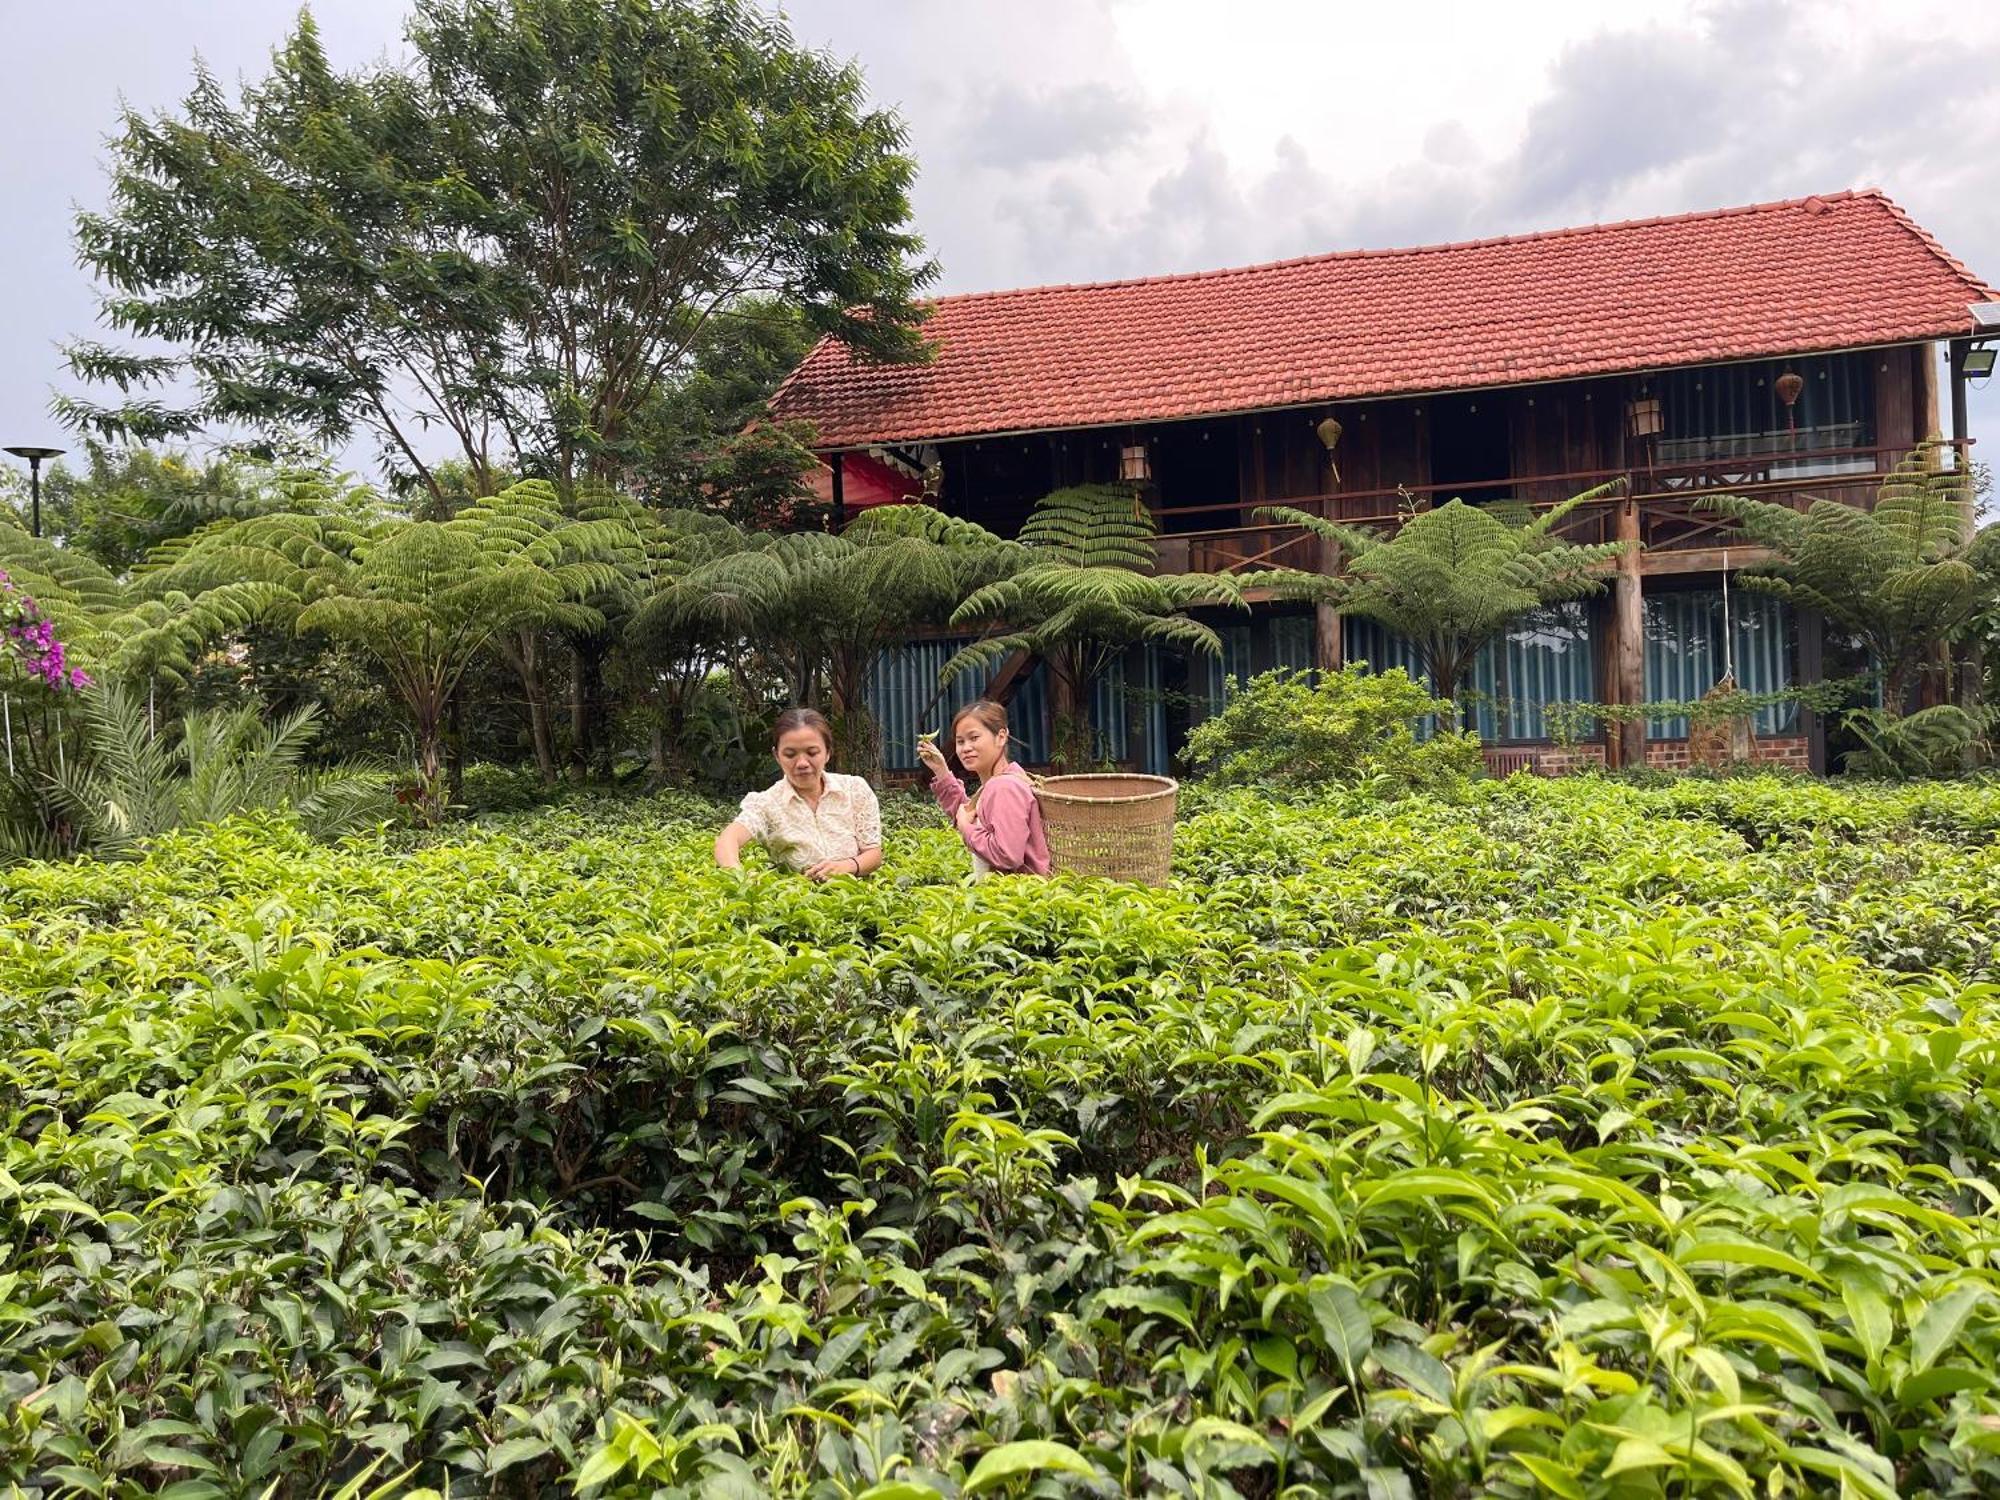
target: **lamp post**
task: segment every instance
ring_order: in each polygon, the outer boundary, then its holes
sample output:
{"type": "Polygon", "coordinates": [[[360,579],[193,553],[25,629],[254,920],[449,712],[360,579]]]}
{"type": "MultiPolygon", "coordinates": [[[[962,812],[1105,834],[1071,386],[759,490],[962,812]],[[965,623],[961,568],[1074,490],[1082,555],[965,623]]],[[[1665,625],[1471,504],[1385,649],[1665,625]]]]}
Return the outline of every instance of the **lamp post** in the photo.
{"type": "Polygon", "coordinates": [[[61,456],[65,451],[57,448],[33,446],[10,446],[5,449],[8,454],[27,459],[31,465],[32,533],[38,539],[41,535],[41,523],[39,477],[41,462],[61,456]]]}

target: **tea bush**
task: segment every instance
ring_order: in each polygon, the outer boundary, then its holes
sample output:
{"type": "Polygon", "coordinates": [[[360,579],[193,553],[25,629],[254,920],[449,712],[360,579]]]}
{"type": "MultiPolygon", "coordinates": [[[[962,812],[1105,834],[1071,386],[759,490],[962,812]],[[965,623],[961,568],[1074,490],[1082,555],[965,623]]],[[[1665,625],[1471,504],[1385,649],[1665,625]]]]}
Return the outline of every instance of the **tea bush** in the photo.
{"type": "Polygon", "coordinates": [[[1484,772],[1478,737],[1457,729],[1437,729],[1420,741],[1416,731],[1421,724],[1452,724],[1456,711],[1398,668],[1376,673],[1360,662],[1310,679],[1304,674],[1280,671],[1261,674],[1244,687],[1232,687],[1225,709],[1192,729],[1185,754],[1191,765],[1212,769],[1213,780],[1226,784],[1319,788],[1332,784],[1364,784],[1382,792],[1451,791],[1484,772]]]}
{"type": "Polygon", "coordinates": [[[707,846],[726,809],[689,796],[569,802],[434,836],[382,834],[319,846],[275,818],[170,835],[130,864],[23,865],[0,876],[0,1477],[27,1495],[780,1495],[912,1500],[941,1495],[1983,1495],[2000,1486],[2000,1232],[1998,786],[1858,788],[1753,778],[1644,788],[1520,779],[1386,804],[1350,791],[1280,807],[1246,790],[1190,796],[1171,888],[961,879],[963,852],[926,806],[891,802],[891,856],[876,880],[827,884],[711,868],[707,846]]]}

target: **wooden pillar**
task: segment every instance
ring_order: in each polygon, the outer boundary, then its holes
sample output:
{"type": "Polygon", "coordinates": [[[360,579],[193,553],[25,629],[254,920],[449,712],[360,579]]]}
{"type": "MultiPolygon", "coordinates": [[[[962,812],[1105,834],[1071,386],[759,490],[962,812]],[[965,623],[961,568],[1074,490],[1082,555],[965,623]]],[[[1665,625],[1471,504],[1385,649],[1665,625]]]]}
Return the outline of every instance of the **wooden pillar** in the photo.
{"type": "MultiPolygon", "coordinates": [[[[1336,606],[1330,601],[1322,600],[1315,605],[1314,667],[1317,672],[1326,674],[1340,671],[1344,664],[1344,648],[1342,632],[1342,618],[1336,606]]],[[[1318,538],[1316,550],[1316,569],[1321,574],[1329,577],[1338,575],[1341,564],[1341,550],[1338,542],[1327,538],[1318,538]]]]}
{"type": "MultiPolygon", "coordinates": [[[[1915,391],[1912,429],[1907,435],[1912,444],[1922,441],[1940,430],[1938,374],[1936,349],[1931,343],[1913,345],[1912,354],[1915,377],[1915,391]]],[[[1884,446],[1900,441],[1900,437],[1877,434],[1877,443],[1884,446]]]]}
{"type": "Polygon", "coordinates": [[[1964,361],[1970,346],[1969,340],[1953,340],[1950,345],[1950,397],[1952,420],[1951,438],[1960,445],[1956,451],[1956,466],[1963,471],[1969,463],[1969,454],[1962,445],[1968,436],[1967,393],[1964,361]]]}
{"type": "MultiPolygon", "coordinates": [[[[1614,591],[1612,668],[1616,702],[1626,705],[1644,702],[1644,637],[1643,598],[1640,571],[1640,535],[1638,501],[1629,495],[1620,501],[1617,513],[1617,540],[1626,544],[1619,557],[1614,591]]],[[[1633,718],[1613,727],[1607,747],[1615,766],[1634,767],[1645,765],[1645,721],[1633,718]]]]}
{"type": "Polygon", "coordinates": [[[836,451],[829,455],[831,478],[831,516],[832,528],[836,533],[844,530],[846,522],[846,510],[844,494],[843,453],[836,451]]]}
{"type": "MultiPolygon", "coordinates": [[[[1811,686],[1824,681],[1824,638],[1823,617],[1817,609],[1801,607],[1795,614],[1798,637],[1798,681],[1801,686],[1811,686]]],[[[1800,726],[1808,741],[1809,770],[1818,775],[1826,774],[1826,728],[1824,715],[1808,707],[1800,706],[1800,726]]]]}

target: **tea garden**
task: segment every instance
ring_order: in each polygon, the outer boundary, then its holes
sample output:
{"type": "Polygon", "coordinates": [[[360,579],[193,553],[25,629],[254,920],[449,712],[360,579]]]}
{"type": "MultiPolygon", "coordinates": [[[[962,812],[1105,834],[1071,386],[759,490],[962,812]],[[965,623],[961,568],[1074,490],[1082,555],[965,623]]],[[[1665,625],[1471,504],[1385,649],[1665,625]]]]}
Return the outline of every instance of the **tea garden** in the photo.
{"type": "Polygon", "coordinates": [[[1995,1183],[2000,786],[1866,787],[1759,778],[1646,787],[1517,779],[1402,800],[1204,790],[1184,806],[1173,885],[962,881],[961,852],[927,807],[892,806],[889,862],[876,880],[823,885],[709,864],[719,807],[688,795],[601,799],[318,845],[275,816],[166,835],[127,863],[20,864],[0,877],[0,1480],[22,1495],[988,1495],[1982,1495],[2000,1485],[2000,1183],[1995,1183]]]}

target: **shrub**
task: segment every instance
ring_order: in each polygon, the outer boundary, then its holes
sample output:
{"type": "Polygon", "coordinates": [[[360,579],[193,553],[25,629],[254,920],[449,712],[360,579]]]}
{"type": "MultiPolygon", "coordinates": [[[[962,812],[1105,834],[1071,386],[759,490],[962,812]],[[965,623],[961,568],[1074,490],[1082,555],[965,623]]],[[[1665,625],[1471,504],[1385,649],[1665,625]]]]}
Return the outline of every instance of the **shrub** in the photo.
{"type": "Polygon", "coordinates": [[[1417,730],[1427,722],[1449,723],[1452,706],[1435,698],[1401,668],[1378,673],[1356,662],[1313,681],[1293,672],[1267,672],[1232,694],[1224,710],[1192,731],[1183,757],[1192,765],[1212,764],[1214,779],[1225,784],[1260,783],[1299,788],[1366,783],[1396,793],[1449,788],[1477,775],[1483,770],[1478,739],[1468,732],[1441,729],[1420,740],[1417,730]]]}

